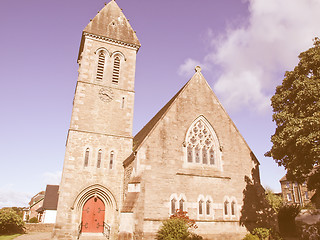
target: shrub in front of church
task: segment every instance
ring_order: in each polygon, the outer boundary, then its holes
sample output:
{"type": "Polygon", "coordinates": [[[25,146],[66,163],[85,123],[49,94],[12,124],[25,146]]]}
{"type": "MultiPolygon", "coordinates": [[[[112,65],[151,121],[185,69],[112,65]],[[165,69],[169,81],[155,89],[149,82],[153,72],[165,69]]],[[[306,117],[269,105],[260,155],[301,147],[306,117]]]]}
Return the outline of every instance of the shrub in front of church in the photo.
{"type": "Polygon", "coordinates": [[[0,234],[1,234],[22,233],[24,230],[24,223],[21,217],[13,210],[9,208],[10,209],[1,209],[0,212],[0,234]]]}
{"type": "Polygon", "coordinates": [[[32,217],[29,221],[29,223],[38,223],[39,222],[37,218],[38,217],[32,217]]]}
{"type": "Polygon", "coordinates": [[[201,240],[204,239],[200,236],[196,234],[189,231],[189,229],[196,229],[197,227],[195,220],[191,219],[187,216],[187,212],[178,210],[177,209],[176,213],[171,216],[170,219],[163,221],[162,225],[157,233],[157,235],[156,239],[159,240],[201,240]]]}
{"type": "Polygon", "coordinates": [[[259,240],[259,237],[250,233],[246,234],[246,236],[241,240],[259,240]]]}

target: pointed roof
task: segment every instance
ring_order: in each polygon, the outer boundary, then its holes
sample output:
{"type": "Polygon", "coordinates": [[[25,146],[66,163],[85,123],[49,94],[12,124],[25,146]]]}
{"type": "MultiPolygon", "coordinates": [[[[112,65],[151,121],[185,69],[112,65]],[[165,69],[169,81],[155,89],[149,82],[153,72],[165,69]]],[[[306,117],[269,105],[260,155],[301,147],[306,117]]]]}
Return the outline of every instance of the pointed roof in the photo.
{"type": "Polygon", "coordinates": [[[164,117],[175,101],[182,93],[190,83],[190,82],[195,81],[198,79],[204,81],[211,90],[214,96],[222,109],[230,120],[231,123],[239,134],[245,144],[251,152],[256,163],[260,164],[245,140],[226,111],[212,90],[208,83],[204,77],[201,72],[201,68],[197,65],[195,68],[196,73],[193,76],[176,94],[154,117],[134,136],[133,141],[133,153],[124,161],[124,165],[126,165],[132,161],[134,160],[135,153],[142,144],[147,137],[148,137],[160,120],[164,117]]]}
{"type": "Polygon", "coordinates": [[[114,0],[111,0],[102,10],[98,12],[98,13],[86,27],[83,32],[109,38],[115,40],[131,44],[138,46],[141,46],[139,41],[137,37],[128,20],[122,12],[122,11],[114,0]]]}
{"type": "Polygon", "coordinates": [[[197,66],[195,70],[196,70],[196,72],[193,76],[172,98],[153,118],[136,134],[133,140],[133,151],[136,151],[141,144],[144,140],[149,134],[156,125],[163,117],[168,110],[172,105],[181,93],[192,80],[201,75],[203,78],[203,76],[200,71],[201,71],[201,68],[197,66]]]}

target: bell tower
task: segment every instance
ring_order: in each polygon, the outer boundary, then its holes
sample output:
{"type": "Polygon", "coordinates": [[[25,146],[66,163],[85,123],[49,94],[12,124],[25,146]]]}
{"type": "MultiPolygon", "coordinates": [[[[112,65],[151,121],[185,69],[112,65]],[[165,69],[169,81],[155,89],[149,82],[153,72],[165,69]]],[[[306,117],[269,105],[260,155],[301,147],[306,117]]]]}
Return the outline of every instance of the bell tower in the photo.
{"type": "Polygon", "coordinates": [[[120,218],[120,211],[123,199],[123,162],[132,152],[132,132],[134,97],[134,89],[136,54],[140,46],[138,38],[116,2],[112,0],[93,18],[83,31],[78,58],[79,72],[73,103],[73,107],[70,126],[67,139],[65,156],[59,196],[56,224],[54,230],[53,237],[57,239],[74,239],[80,232],[95,232],[107,231],[112,240],[118,229],[120,218]],[[96,212],[90,212],[95,206],[96,202],[100,203],[99,210],[103,209],[104,213],[99,218],[91,221],[89,215],[96,216],[96,212]]]}

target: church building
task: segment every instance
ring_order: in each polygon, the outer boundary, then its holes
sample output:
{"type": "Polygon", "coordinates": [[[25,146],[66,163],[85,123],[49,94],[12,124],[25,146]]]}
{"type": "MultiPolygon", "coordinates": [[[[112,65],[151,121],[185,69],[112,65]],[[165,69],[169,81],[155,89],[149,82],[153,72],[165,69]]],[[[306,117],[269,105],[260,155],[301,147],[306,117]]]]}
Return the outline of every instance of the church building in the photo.
{"type": "Polygon", "coordinates": [[[59,197],[56,222],[52,239],[139,239],[153,240],[163,220],[167,219],[179,209],[187,212],[189,217],[195,220],[198,227],[194,232],[208,239],[241,239],[248,231],[242,221],[245,201],[244,193],[249,182],[260,184],[258,171],[259,163],[202,74],[200,67],[196,67],[194,74],[176,94],[136,135],[132,136],[136,55],[140,47],[140,43],[133,29],[115,1],[111,0],[89,23],[83,31],[78,57],[79,73],[74,96],[70,128],[68,132],[62,178],[59,190],[59,197]]]}

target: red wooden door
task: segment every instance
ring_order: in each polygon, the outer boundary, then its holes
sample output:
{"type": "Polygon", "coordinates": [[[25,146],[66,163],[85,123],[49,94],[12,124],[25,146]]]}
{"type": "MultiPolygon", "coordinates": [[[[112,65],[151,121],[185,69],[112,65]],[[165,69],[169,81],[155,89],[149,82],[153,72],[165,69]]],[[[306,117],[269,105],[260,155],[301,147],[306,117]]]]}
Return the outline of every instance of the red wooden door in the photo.
{"type": "Polygon", "coordinates": [[[85,203],[83,208],[82,215],[82,232],[103,232],[103,225],[105,214],[105,208],[104,204],[100,198],[96,197],[92,197],[85,203]]]}

